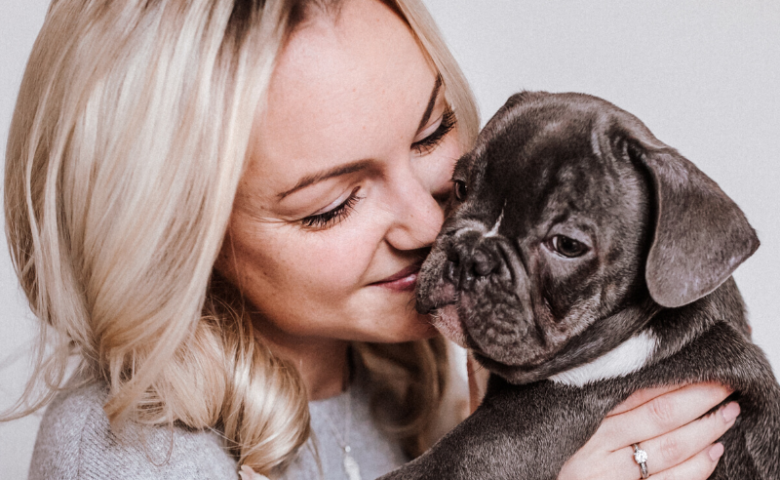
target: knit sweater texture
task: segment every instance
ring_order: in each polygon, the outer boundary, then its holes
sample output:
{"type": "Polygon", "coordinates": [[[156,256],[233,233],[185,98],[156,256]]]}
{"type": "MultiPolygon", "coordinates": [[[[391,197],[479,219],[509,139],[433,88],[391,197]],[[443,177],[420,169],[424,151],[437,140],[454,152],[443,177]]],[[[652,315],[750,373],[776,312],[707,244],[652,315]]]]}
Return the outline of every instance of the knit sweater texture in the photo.
{"type": "MultiPolygon", "coordinates": [[[[112,429],[102,407],[109,391],[104,383],[93,383],[76,389],[60,392],[48,408],[40,426],[30,468],[29,479],[91,480],[95,479],[148,480],[174,480],[195,479],[234,480],[238,478],[236,461],[227,451],[223,437],[218,430],[194,430],[178,425],[172,427],[129,424],[117,432],[112,429]]],[[[382,433],[369,414],[369,395],[359,382],[353,382],[351,391],[329,399],[310,402],[312,437],[299,452],[295,460],[281,478],[285,480],[344,480],[348,478],[343,466],[344,444],[350,444],[352,455],[359,465],[363,480],[373,479],[408,461],[397,444],[382,433]],[[347,418],[351,419],[347,437],[347,418]],[[319,455],[319,466],[314,456],[319,455]]]]}

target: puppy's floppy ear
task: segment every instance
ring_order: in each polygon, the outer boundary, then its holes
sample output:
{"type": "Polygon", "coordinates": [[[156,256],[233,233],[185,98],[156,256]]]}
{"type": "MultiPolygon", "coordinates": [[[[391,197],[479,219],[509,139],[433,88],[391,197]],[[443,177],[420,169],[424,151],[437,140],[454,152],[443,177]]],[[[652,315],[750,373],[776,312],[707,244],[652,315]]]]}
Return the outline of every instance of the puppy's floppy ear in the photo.
{"type": "Polygon", "coordinates": [[[622,149],[637,165],[644,166],[649,172],[653,184],[656,203],[656,219],[655,232],[646,265],[646,281],[651,297],[660,305],[666,307],[679,307],[690,303],[712,292],[726,280],[740,264],[755,252],[759,245],[758,237],[741,210],[720,188],[716,183],[675,150],[658,141],[642,124],[638,129],[632,129],[622,141],[622,149]]]}

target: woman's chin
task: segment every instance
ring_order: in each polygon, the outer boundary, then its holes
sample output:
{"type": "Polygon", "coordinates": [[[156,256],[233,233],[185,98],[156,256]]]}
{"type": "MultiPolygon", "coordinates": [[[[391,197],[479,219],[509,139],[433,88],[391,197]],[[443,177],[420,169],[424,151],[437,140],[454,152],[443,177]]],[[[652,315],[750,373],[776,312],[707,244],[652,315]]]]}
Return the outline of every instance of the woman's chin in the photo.
{"type": "MultiPolygon", "coordinates": [[[[423,340],[429,339],[438,336],[439,332],[431,324],[431,317],[427,315],[414,314],[411,318],[406,318],[398,321],[390,331],[385,328],[378,328],[370,337],[363,340],[364,341],[374,343],[399,343],[423,340]]],[[[386,327],[386,324],[379,327],[386,327]]]]}
{"type": "Polygon", "coordinates": [[[419,315],[420,319],[420,326],[419,324],[420,331],[417,339],[415,340],[429,339],[440,335],[439,331],[433,326],[432,322],[432,318],[428,315],[419,315]]]}

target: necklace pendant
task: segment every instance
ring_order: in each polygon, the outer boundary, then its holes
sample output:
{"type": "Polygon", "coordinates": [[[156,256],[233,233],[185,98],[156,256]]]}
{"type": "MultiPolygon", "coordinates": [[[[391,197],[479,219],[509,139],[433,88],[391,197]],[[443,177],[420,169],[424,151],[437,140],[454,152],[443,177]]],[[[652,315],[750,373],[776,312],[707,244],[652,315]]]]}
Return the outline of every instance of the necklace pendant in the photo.
{"type": "Polygon", "coordinates": [[[343,461],[343,465],[344,469],[347,474],[349,480],[362,480],[360,473],[359,466],[356,460],[350,455],[349,451],[349,447],[346,446],[343,461]]]}

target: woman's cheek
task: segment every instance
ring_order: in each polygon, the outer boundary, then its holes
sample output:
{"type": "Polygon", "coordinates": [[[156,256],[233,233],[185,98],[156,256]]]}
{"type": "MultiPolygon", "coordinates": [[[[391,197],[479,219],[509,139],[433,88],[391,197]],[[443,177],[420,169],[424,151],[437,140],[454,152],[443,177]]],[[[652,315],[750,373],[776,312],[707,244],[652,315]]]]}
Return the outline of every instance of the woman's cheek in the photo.
{"type": "Polygon", "coordinates": [[[308,269],[312,275],[326,290],[347,288],[355,286],[361,282],[371,260],[371,255],[375,248],[370,248],[368,244],[374,243],[370,237],[374,236],[368,227],[345,225],[349,221],[357,220],[358,212],[354,212],[353,217],[345,219],[343,224],[334,226],[332,231],[309,232],[313,234],[325,234],[329,238],[319,238],[306,249],[308,269]]]}

